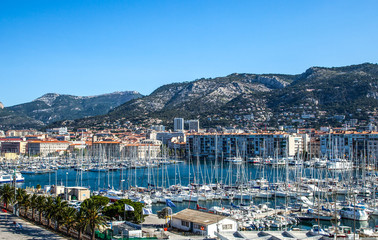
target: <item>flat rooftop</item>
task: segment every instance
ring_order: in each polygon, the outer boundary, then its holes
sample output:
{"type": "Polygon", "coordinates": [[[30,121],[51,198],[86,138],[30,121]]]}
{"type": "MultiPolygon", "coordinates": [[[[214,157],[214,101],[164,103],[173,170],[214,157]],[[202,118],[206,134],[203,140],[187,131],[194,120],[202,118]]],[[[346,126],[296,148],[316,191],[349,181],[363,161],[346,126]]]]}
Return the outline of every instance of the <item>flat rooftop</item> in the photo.
{"type": "Polygon", "coordinates": [[[187,208],[173,215],[172,214],[172,218],[178,219],[203,225],[207,226],[218,222],[228,217],[220,215],[219,215],[200,211],[187,208]]]}

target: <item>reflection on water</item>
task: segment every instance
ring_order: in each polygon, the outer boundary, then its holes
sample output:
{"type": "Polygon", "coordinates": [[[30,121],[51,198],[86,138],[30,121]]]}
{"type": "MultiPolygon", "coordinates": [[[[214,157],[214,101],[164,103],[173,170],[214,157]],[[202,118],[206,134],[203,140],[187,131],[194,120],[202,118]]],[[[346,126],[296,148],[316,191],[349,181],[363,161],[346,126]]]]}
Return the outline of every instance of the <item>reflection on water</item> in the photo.
{"type": "MultiPolygon", "coordinates": [[[[197,167],[184,162],[179,164],[165,165],[161,167],[148,169],[146,168],[115,170],[117,171],[94,172],[87,171],[82,173],[71,169],[60,169],[52,173],[37,175],[24,175],[25,179],[25,183],[19,183],[18,187],[31,187],[40,184],[41,186],[54,184],[72,186],[81,186],[88,187],[93,190],[112,188],[118,190],[130,188],[132,186],[147,187],[149,183],[150,185],[167,187],[176,184],[186,185],[195,181],[200,183],[221,182],[227,184],[255,179],[263,177],[272,182],[284,182],[286,179],[286,172],[289,174],[288,179],[298,179],[298,177],[313,177],[315,178],[336,177],[340,179],[350,179],[351,174],[356,173],[347,173],[347,175],[343,175],[339,172],[326,173],[325,169],[305,168],[289,168],[288,171],[283,167],[275,168],[268,166],[256,166],[248,164],[239,166],[226,163],[217,168],[208,163],[201,162],[197,167]]],[[[357,229],[368,226],[373,227],[378,224],[378,218],[372,218],[368,221],[362,222],[353,222],[353,220],[341,220],[341,225],[347,225],[353,227],[355,223],[357,229]]],[[[230,205],[230,201],[220,200],[212,200],[214,201],[200,202],[201,207],[211,208],[213,206],[222,206],[226,207],[230,205]]],[[[177,207],[173,208],[173,212],[177,212],[188,207],[192,208],[196,208],[196,203],[182,202],[184,203],[175,203],[177,207]]],[[[286,203],[284,198],[278,198],[269,202],[269,207],[284,206],[286,203]]],[[[152,208],[154,213],[166,206],[163,204],[154,204],[152,208]]],[[[267,203],[267,199],[261,199],[257,198],[253,200],[253,204],[267,203]]],[[[310,229],[311,223],[301,223],[301,227],[310,229]]],[[[319,222],[323,226],[330,226],[331,222],[319,222]]],[[[243,204],[251,204],[251,201],[244,200],[243,204]]],[[[234,200],[235,205],[241,202],[234,200]]],[[[340,201],[343,197],[339,196],[340,201]]]]}

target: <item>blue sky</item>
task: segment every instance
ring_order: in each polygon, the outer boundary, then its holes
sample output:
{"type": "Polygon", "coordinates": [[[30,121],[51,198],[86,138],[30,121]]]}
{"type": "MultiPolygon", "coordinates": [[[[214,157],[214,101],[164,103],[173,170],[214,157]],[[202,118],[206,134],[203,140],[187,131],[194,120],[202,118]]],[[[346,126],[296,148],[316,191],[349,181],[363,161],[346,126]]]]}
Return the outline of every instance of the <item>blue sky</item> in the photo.
{"type": "Polygon", "coordinates": [[[48,92],[85,96],[127,90],[135,90],[147,95],[161,85],[175,82],[190,81],[198,78],[224,76],[235,72],[260,73],[281,73],[294,74],[301,73],[311,66],[340,66],[367,62],[378,63],[378,13],[378,1],[320,1],[277,1],[234,1],[205,1],[201,0],[175,1],[109,1],[80,1],[60,0],[34,1],[1,0],[0,5],[0,100],[7,106],[28,102],[48,92]]]}

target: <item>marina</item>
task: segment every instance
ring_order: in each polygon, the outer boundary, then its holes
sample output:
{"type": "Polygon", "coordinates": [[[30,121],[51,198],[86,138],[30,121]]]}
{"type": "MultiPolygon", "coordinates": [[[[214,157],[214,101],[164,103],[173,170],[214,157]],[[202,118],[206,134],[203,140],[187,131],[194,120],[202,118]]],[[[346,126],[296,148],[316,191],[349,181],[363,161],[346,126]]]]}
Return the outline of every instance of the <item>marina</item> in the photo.
{"type": "Polygon", "coordinates": [[[179,160],[163,158],[152,160],[101,160],[101,165],[97,159],[93,161],[85,159],[44,158],[46,159],[29,159],[15,163],[18,167],[9,162],[2,163],[3,172],[16,172],[17,176],[23,176],[25,182],[18,182],[16,187],[35,188],[38,183],[48,192],[51,186],[79,186],[89,188],[93,195],[107,196],[112,202],[124,198],[143,203],[155,213],[166,207],[167,199],[176,205],[172,209],[173,213],[189,208],[231,217],[236,220],[240,230],[277,230],[298,228],[310,230],[314,224],[326,228],[332,227],[336,219],[340,226],[349,226],[354,231],[363,228],[373,229],[378,223],[377,212],[377,178],[375,170],[353,167],[340,170],[324,167],[316,167],[312,164],[299,164],[290,159],[275,161],[271,159],[263,159],[259,162],[231,161],[210,161],[201,159],[189,160],[179,160]],[[35,166],[33,171],[22,171],[30,166],[35,166]]]}

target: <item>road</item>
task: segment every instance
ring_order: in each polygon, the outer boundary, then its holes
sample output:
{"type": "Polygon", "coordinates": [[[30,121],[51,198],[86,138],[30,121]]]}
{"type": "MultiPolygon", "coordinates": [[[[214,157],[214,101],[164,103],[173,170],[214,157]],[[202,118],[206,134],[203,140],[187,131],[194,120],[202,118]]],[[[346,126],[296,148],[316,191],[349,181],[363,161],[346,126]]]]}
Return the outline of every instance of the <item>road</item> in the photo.
{"type": "Polygon", "coordinates": [[[37,239],[47,239],[58,240],[67,239],[45,229],[37,225],[34,225],[16,216],[12,215],[8,213],[0,212],[0,239],[14,240],[37,239]],[[22,225],[22,229],[18,228],[14,223],[15,222],[22,225]]]}

